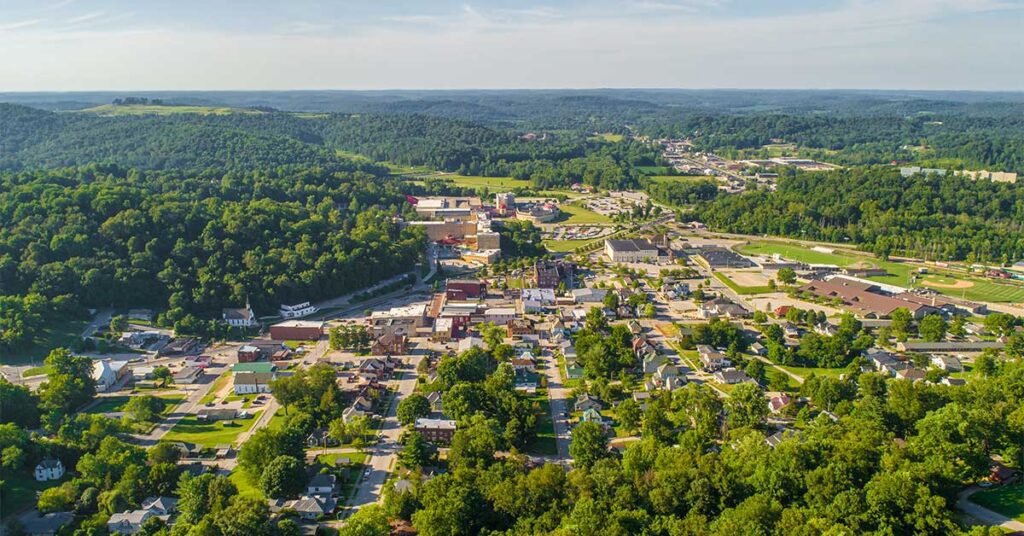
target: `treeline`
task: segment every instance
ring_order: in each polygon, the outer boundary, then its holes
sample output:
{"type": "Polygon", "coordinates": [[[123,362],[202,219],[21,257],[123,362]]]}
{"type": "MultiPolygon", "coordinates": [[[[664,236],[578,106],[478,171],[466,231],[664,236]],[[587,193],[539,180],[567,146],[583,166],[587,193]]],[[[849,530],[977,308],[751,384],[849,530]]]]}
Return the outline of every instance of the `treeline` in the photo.
{"type": "Polygon", "coordinates": [[[850,242],[883,257],[898,254],[930,259],[1005,262],[1024,258],[1024,189],[1017,185],[951,176],[942,178],[902,177],[891,167],[869,167],[817,173],[803,173],[792,170],[783,171],[776,192],[758,191],[743,195],[721,196],[697,209],[696,215],[712,228],[729,232],[797,237],[839,243],[850,242]]]}
{"type": "MultiPolygon", "coordinates": [[[[835,115],[809,114],[753,114],[749,115],[695,114],[680,116],[647,118],[638,130],[654,137],[691,137],[699,150],[728,152],[737,149],[756,149],[779,140],[812,150],[819,149],[818,156],[835,163],[849,165],[880,164],[894,160],[955,159],[968,168],[1024,172],[1024,121],[1016,107],[993,107],[992,113],[967,115],[948,111],[940,114],[920,113],[909,117],[890,112],[835,115]]],[[[755,153],[746,156],[769,156],[755,153]]]]}
{"type": "Polygon", "coordinates": [[[192,174],[170,171],[143,171],[112,166],[92,166],[49,171],[0,174],[0,296],[40,296],[0,312],[0,326],[15,328],[48,308],[148,306],[166,310],[165,323],[194,323],[197,317],[219,317],[220,308],[243,305],[248,298],[259,315],[273,312],[278,305],[343,294],[410,269],[422,253],[423,235],[416,227],[402,228],[393,218],[411,210],[395,183],[363,173],[327,168],[314,168],[286,173],[275,171],[230,172],[215,170],[192,174]]]}

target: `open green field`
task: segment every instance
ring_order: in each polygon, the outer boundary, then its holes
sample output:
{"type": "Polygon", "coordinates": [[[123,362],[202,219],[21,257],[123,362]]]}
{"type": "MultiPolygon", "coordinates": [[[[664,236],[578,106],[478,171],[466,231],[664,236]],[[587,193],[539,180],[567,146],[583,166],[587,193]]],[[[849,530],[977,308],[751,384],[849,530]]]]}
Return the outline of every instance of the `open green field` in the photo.
{"type": "Polygon", "coordinates": [[[0,519],[6,520],[9,516],[34,506],[37,492],[56,486],[67,480],[68,475],[57,481],[37,482],[29,469],[24,469],[15,473],[5,470],[0,489],[0,519]]]}
{"type": "MultiPolygon", "coordinates": [[[[131,397],[127,396],[103,397],[100,402],[86,411],[86,413],[95,414],[121,412],[131,397]]],[[[185,395],[178,393],[168,393],[166,394],[153,395],[158,398],[163,399],[165,403],[165,407],[161,413],[164,416],[172,412],[175,407],[185,400],[185,395]]]]}
{"type": "Polygon", "coordinates": [[[766,285],[762,286],[741,286],[735,282],[723,273],[719,272],[714,272],[713,275],[721,282],[737,293],[743,295],[761,294],[765,293],[774,292],[772,288],[766,285]]]}
{"type": "Polygon", "coordinates": [[[436,178],[447,180],[451,180],[455,185],[463,187],[469,187],[479,189],[484,188],[493,189],[502,189],[527,188],[531,187],[530,181],[516,179],[509,177],[494,177],[474,176],[452,175],[443,175],[436,178]]]}
{"type": "Polygon", "coordinates": [[[1019,520],[1024,521],[1024,485],[1020,484],[1012,484],[981,491],[976,493],[969,498],[970,501],[1007,516],[1019,520]]]}
{"type": "Polygon", "coordinates": [[[663,175],[667,175],[671,173],[672,169],[666,166],[636,166],[637,170],[646,175],[652,176],[663,175]]]}
{"type": "Polygon", "coordinates": [[[781,365],[776,365],[776,366],[798,376],[805,379],[812,374],[821,377],[823,376],[838,379],[840,375],[846,373],[846,370],[842,368],[827,368],[805,367],[801,367],[781,365]]]}
{"type": "Polygon", "coordinates": [[[579,224],[580,225],[586,224],[590,225],[597,224],[608,224],[612,223],[610,218],[593,211],[587,208],[572,204],[566,203],[560,205],[561,214],[551,223],[559,223],[569,225],[579,224]]]}
{"type": "Polygon", "coordinates": [[[549,250],[556,253],[564,253],[571,252],[582,246],[587,246],[599,242],[603,242],[607,237],[584,240],[544,240],[543,243],[547,248],[549,250]]]}
{"type": "Polygon", "coordinates": [[[231,377],[231,371],[226,371],[217,378],[205,396],[200,401],[201,404],[205,404],[216,401],[217,393],[224,387],[231,377]]]}
{"type": "Polygon", "coordinates": [[[225,107],[191,106],[143,105],[119,105],[107,104],[76,111],[75,113],[88,113],[106,116],[151,115],[193,114],[208,115],[227,115],[235,113],[248,114],[260,114],[265,113],[257,110],[225,107]]]}
{"type": "Polygon", "coordinates": [[[597,141],[614,142],[620,142],[624,140],[624,135],[611,133],[600,133],[588,137],[588,140],[597,141]]]}
{"type": "Polygon", "coordinates": [[[371,162],[370,158],[364,155],[357,153],[340,149],[335,150],[336,155],[345,158],[355,161],[360,162],[371,162]]]}
{"type": "Polygon", "coordinates": [[[187,416],[180,421],[163,437],[163,441],[182,441],[208,447],[214,447],[220,445],[233,444],[240,434],[249,430],[259,418],[260,412],[255,412],[251,418],[245,419],[236,419],[231,421],[201,422],[193,415],[187,416]],[[225,426],[226,422],[231,422],[234,426],[225,426]]]}
{"type": "Polygon", "coordinates": [[[86,320],[71,320],[55,322],[47,325],[37,333],[33,344],[5,353],[0,364],[19,365],[33,362],[40,366],[43,360],[53,348],[69,347],[80,338],[81,334],[88,324],[86,320]]]}
{"type": "Polygon", "coordinates": [[[45,375],[49,374],[50,367],[43,365],[45,366],[38,366],[27,369],[22,372],[22,377],[26,378],[45,375]]]}

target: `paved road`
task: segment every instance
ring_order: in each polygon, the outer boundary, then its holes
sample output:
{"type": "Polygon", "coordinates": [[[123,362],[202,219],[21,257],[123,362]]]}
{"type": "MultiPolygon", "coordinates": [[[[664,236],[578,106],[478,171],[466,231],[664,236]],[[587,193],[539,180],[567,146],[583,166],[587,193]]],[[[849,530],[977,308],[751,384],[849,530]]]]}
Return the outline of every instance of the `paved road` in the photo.
{"type": "MultiPolygon", "coordinates": [[[[414,370],[405,367],[399,377],[389,382],[391,386],[396,387],[397,391],[386,413],[381,428],[382,438],[380,442],[370,449],[367,463],[370,473],[357,483],[355,492],[347,504],[355,510],[364,505],[378,502],[382,496],[383,486],[388,476],[395,466],[397,452],[400,448],[398,440],[403,430],[395,415],[398,401],[412,393],[416,385],[417,376],[414,370]]],[[[409,360],[413,368],[418,362],[419,357],[414,357],[409,360]]]]}
{"type": "Polygon", "coordinates": [[[1024,533],[1024,523],[1015,520],[971,502],[968,497],[982,490],[977,486],[971,486],[959,492],[957,502],[957,508],[964,512],[982,524],[993,526],[1000,526],[1015,534],[1024,533]]]}
{"type": "Polygon", "coordinates": [[[569,406],[569,400],[571,396],[571,390],[563,387],[561,373],[557,360],[553,355],[547,356],[548,364],[544,371],[547,377],[549,405],[556,438],[557,452],[557,461],[570,462],[569,446],[570,441],[568,421],[564,418],[569,406]]]}
{"type": "Polygon", "coordinates": [[[213,385],[217,377],[227,369],[223,366],[211,366],[203,378],[204,383],[200,384],[180,387],[188,389],[188,396],[175,410],[148,433],[134,436],[137,443],[145,447],[154,445],[165,435],[185,416],[195,414],[203,406],[199,402],[208,392],[213,385]]]}

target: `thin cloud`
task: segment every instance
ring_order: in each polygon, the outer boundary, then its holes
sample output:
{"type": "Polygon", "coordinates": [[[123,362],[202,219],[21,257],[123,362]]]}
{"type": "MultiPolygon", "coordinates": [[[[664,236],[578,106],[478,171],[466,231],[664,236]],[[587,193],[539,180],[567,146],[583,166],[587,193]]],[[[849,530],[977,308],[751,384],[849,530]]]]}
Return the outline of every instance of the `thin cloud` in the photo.
{"type": "Polygon", "coordinates": [[[103,16],[106,12],[101,11],[97,12],[94,12],[79,16],[71,18],[66,20],[65,23],[70,24],[79,24],[91,21],[98,19],[103,16]]]}
{"type": "Polygon", "coordinates": [[[12,23],[0,24],[0,31],[11,31],[31,27],[39,24],[45,20],[43,19],[32,19],[28,20],[25,20],[12,23]]]}

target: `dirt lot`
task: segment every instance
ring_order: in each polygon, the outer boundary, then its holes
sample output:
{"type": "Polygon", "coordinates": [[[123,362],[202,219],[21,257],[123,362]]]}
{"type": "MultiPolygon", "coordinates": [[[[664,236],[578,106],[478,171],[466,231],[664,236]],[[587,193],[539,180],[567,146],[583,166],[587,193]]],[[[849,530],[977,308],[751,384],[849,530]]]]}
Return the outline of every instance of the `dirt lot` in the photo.
{"type": "Polygon", "coordinates": [[[768,285],[769,279],[760,272],[756,271],[722,270],[719,272],[721,272],[738,285],[746,287],[755,287],[768,285]]]}

